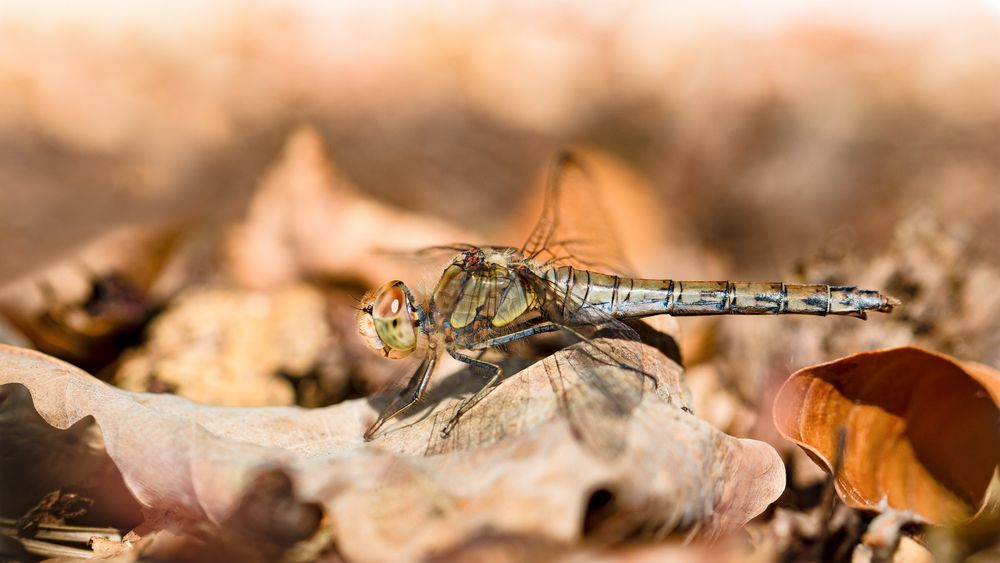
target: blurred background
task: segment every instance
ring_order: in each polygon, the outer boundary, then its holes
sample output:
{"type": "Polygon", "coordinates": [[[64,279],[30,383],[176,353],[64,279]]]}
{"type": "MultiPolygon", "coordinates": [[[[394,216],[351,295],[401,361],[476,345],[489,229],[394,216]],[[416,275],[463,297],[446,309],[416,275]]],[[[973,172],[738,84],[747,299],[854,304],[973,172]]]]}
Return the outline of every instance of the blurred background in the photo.
{"type": "MultiPolygon", "coordinates": [[[[968,359],[1000,365],[1000,295],[998,281],[1000,195],[1000,2],[843,2],[748,2],[477,2],[242,2],[222,1],[160,4],[62,2],[1,4],[0,26],[0,310],[13,325],[7,341],[25,341],[121,383],[120,353],[156,336],[146,324],[190,287],[222,281],[238,288],[273,290],[303,279],[340,288],[331,314],[334,348],[356,346],[351,305],[372,285],[417,273],[374,257],[374,251],[464,240],[517,244],[536,217],[543,167],[562,146],[580,147],[594,161],[603,201],[638,272],[651,277],[806,281],[861,285],[886,290],[904,301],[904,309],[875,327],[849,319],[682,321],[682,349],[693,383],[705,363],[754,410],[770,401],[767,390],[800,366],[865,349],[915,342],[968,359]]],[[[271,371],[305,373],[314,369],[327,332],[314,333],[315,350],[288,366],[278,360],[271,371]]],[[[150,379],[148,365],[132,388],[178,390],[150,379]]],[[[290,298],[288,319],[310,309],[313,297],[290,298]]],[[[254,402],[290,402],[288,389],[254,402]]],[[[339,351],[326,364],[354,365],[339,351]]],[[[233,396],[224,386],[204,400],[233,396]]],[[[738,435],[753,431],[714,421],[738,435]]],[[[205,317],[226,317],[202,303],[205,317]]]]}
{"type": "Polygon", "coordinates": [[[647,181],[667,209],[662,221],[679,243],[696,243],[724,255],[731,276],[774,276],[833,237],[868,250],[884,247],[901,218],[924,212],[965,234],[994,260],[1000,252],[994,242],[1000,207],[996,173],[1000,162],[1000,3],[968,0],[963,2],[803,3],[706,2],[695,6],[660,2],[393,2],[376,6],[349,2],[175,2],[160,5],[108,2],[97,11],[89,2],[4,3],[0,11],[0,280],[23,276],[115,226],[174,218],[208,221],[241,211],[265,170],[278,158],[288,135],[302,123],[315,127],[339,171],[362,191],[395,206],[442,218],[466,229],[491,232],[509,220],[543,164],[559,146],[582,143],[610,153],[647,181]]]}

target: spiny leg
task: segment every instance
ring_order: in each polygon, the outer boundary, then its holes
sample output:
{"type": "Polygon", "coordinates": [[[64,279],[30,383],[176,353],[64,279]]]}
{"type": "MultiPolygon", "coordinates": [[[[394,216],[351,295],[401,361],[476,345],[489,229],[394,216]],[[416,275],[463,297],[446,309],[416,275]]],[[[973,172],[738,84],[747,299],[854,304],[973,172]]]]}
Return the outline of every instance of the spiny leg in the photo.
{"type": "Polygon", "coordinates": [[[545,322],[502,336],[482,341],[474,345],[471,349],[481,352],[474,358],[468,357],[451,350],[448,351],[450,355],[461,362],[492,372],[490,378],[482,388],[474,395],[461,404],[459,408],[442,430],[442,437],[446,437],[453,429],[460,417],[472,408],[495,388],[502,376],[502,368],[495,364],[481,360],[482,356],[490,349],[511,342],[529,337],[537,334],[559,330],[560,326],[550,322],[545,322]]]}
{"type": "Polygon", "coordinates": [[[485,350],[489,348],[497,347],[514,341],[519,340],[538,334],[556,331],[565,328],[549,321],[545,321],[536,325],[505,335],[476,343],[472,348],[474,350],[485,350]]]}
{"type": "Polygon", "coordinates": [[[420,400],[424,393],[437,360],[437,353],[429,352],[411,378],[407,385],[383,411],[378,418],[364,434],[364,438],[367,442],[374,438],[376,434],[385,422],[403,413],[420,400]],[[399,403],[402,398],[402,404],[399,403]],[[396,407],[397,403],[401,405],[396,407]]]}
{"type": "Polygon", "coordinates": [[[503,370],[499,365],[487,362],[463,355],[453,350],[448,350],[448,352],[453,358],[469,365],[475,367],[491,372],[491,375],[482,388],[471,397],[463,402],[452,417],[441,430],[441,437],[444,438],[448,436],[455,426],[462,415],[467,412],[492,391],[500,380],[503,374],[503,370]]]}

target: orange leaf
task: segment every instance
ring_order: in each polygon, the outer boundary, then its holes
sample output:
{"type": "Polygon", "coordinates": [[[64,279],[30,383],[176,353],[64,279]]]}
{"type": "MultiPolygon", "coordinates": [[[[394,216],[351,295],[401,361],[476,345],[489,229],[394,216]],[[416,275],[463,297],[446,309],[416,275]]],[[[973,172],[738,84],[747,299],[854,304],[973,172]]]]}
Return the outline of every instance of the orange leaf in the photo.
{"type": "Polygon", "coordinates": [[[850,506],[875,510],[883,500],[896,510],[910,510],[933,523],[953,522],[972,516],[979,507],[1000,457],[1000,372],[980,364],[966,362],[912,347],[904,347],[852,355],[835,361],[799,370],[784,383],[776,399],[773,413],[776,426],[783,436],[802,447],[829,472],[836,464],[841,466],[835,482],[839,496],[850,506]],[[841,463],[836,462],[840,430],[846,435],[841,463]]]}

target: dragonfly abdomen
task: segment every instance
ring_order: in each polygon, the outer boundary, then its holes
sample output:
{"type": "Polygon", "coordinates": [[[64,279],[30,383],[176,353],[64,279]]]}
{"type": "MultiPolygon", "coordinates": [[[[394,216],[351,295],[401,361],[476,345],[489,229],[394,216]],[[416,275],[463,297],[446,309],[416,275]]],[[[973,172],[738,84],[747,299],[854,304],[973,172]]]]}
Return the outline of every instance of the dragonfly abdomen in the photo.
{"type": "Polygon", "coordinates": [[[795,284],[779,282],[701,282],[680,281],[671,283],[672,289],[666,298],[671,315],[742,314],[780,314],[843,315],[866,319],[866,311],[890,312],[895,304],[895,300],[876,291],[856,288],[852,286],[832,286],[824,284],[795,284]]]}
{"type": "Polygon", "coordinates": [[[628,278],[565,267],[549,270],[546,277],[560,286],[568,297],[563,304],[563,316],[586,318],[588,309],[617,318],[635,318],[661,314],[681,316],[727,314],[783,314],[846,315],[866,319],[866,311],[890,312],[896,303],[893,299],[876,291],[846,286],[831,286],[823,284],[793,284],[777,282],[684,281],[628,278]]]}

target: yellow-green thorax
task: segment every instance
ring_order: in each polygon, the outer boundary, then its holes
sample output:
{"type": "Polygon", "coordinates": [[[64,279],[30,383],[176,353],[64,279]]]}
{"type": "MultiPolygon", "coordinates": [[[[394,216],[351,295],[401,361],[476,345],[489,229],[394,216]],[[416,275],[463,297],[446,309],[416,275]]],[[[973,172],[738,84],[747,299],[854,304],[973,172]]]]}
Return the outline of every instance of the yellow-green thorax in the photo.
{"type": "Polygon", "coordinates": [[[484,247],[472,249],[458,256],[445,269],[432,295],[432,308],[438,317],[436,321],[455,331],[481,326],[497,328],[509,325],[532,310],[537,304],[536,292],[518,272],[528,266],[513,249],[484,247]]]}

